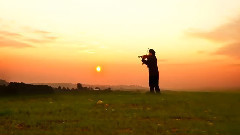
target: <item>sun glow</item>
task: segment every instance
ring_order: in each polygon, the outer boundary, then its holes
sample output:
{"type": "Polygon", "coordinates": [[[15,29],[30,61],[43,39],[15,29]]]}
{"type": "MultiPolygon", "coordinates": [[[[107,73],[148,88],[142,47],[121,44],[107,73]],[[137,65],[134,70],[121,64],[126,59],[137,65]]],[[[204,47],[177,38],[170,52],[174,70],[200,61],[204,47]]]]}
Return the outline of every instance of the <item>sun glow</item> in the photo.
{"type": "Polygon", "coordinates": [[[101,71],[101,67],[99,66],[97,66],[96,69],[97,72],[100,72],[101,71]]]}

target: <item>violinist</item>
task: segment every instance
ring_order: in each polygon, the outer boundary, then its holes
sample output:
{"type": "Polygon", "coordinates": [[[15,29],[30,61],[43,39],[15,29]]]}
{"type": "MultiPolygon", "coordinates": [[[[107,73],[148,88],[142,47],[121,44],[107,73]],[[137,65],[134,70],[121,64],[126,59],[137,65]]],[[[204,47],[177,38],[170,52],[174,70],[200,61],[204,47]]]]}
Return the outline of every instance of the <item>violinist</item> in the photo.
{"type": "Polygon", "coordinates": [[[156,93],[160,93],[159,82],[159,73],[157,63],[157,59],[155,55],[155,51],[153,49],[149,49],[149,53],[148,55],[138,56],[142,58],[143,65],[144,64],[146,64],[149,70],[149,82],[150,92],[153,93],[154,93],[154,89],[156,93]]]}

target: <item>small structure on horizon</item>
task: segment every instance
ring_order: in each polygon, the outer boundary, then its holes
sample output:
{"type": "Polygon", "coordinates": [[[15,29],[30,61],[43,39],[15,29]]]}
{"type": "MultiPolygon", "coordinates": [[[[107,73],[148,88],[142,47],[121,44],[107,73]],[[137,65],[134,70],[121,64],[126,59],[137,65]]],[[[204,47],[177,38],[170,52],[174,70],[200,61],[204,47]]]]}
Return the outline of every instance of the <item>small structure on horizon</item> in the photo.
{"type": "Polygon", "coordinates": [[[92,90],[97,90],[95,91],[100,90],[102,90],[98,87],[96,87],[92,90]]]}

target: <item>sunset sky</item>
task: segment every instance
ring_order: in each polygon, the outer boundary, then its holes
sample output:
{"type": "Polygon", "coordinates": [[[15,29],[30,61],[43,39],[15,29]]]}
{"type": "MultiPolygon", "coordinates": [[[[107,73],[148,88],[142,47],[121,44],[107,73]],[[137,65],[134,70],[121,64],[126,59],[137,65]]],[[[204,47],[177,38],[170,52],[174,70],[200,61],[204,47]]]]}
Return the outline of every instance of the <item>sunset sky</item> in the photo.
{"type": "Polygon", "coordinates": [[[160,87],[167,89],[223,88],[240,87],[240,0],[158,0],[43,0],[6,0],[0,2],[0,79],[4,79],[8,81],[14,81],[30,83],[67,82],[75,83],[80,82],[86,84],[135,85],[148,86],[148,69],[137,56],[146,54],[148,48],[153,48],[156,52],[160,76],[160,87]],[[101,72],[96,71],[96,66],[101,66],[101,72]]]}

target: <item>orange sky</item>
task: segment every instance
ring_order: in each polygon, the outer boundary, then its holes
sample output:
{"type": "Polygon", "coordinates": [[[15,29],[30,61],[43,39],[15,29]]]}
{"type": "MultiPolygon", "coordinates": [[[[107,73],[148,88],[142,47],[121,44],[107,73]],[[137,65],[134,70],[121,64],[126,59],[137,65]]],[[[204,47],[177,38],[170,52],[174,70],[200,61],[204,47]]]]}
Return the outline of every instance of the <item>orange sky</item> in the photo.
{"type": "Polygon", "coordinates": [[[140,60],[136,57],[142,54],[146,54],[147,48],[153,48],[156,52],[160,74],[160,87],[167,89],[220,88],[240,87],[240,0],[231,0],[227,1],[221,0],[178,0],[166,1],[150,0],[146,1],[128,0],[117,1],[107,0],[90,0],[86,1],[78,0],[64,0],[60,1],[54,0],[44,0],[40,1],[32,0],[23,0],[21,1],[9,0],[0,2],[0,78],[10,81],[19,81],[28,83],[37,82],[70,82],[75,83],[79,82],[87,84],[105,84],[116,85],[120,84],[148,86],[148,71],[146,66],[142,65],[140,60]],[[99,64],[102,68],[102,71],[98,73],[95,69],[99,64]]]}

